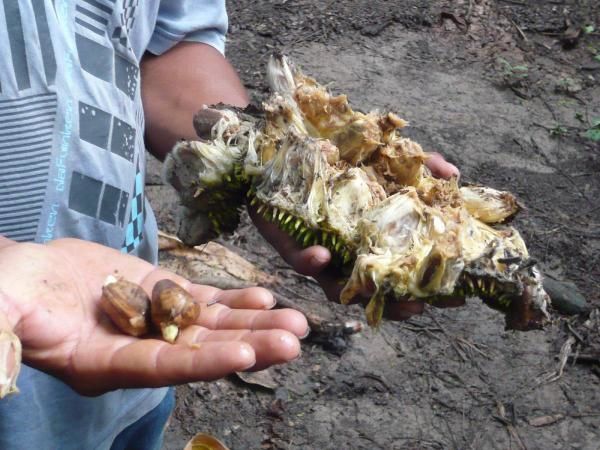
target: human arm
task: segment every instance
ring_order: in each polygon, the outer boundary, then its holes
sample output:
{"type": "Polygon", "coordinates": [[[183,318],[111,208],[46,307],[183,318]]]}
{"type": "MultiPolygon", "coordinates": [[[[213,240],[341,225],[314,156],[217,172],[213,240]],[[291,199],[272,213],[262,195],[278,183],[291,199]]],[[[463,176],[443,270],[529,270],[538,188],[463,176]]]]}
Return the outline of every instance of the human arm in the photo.
{"type": "Polygon", "coordinates": [[[134,257],[93,243],[72,239],[61,239],[48,244],[20,244],[4,239],[0,243],[0,311],[0,327],[18,336],[23,346],[23,363],[57,376],[83,395],[94,395],[114,389],[128,387],[151,387],[171,385],[192,381],[217,379],[234,372],[249,369],[259,369],[292,360],[298,356],[300,349],[298,338],[308,331],[306,319],[299,313],[289,310],[267,310],[274,305],[272,294],[261,288],[225,291],[211,287],[192,284],[174,274],[134,257]],[[174,345],[155,338],[139,339],[125,335],[115,329],[99,307],[102,285],[107,275],[116,273],[139,284],[149,293],[158,280],[168,277],[190,291],[203,308],[196,324],[185,329],[174,345]],[[206,303],[220,301],[210,307],[206,303]]]}
{"type": "Polygon", "coordinates": [[[146,139],[149,151],[161,161],[179,139],[197,139],[192,120],[194,115],[202,105],[222,103],[242,107],[248,105],[248,96],[234,68],[220,52],[210,45],[192,42],[181,42],[160,56],[147,53],[141,62],[142,92],[146,121],[146,139]]]}

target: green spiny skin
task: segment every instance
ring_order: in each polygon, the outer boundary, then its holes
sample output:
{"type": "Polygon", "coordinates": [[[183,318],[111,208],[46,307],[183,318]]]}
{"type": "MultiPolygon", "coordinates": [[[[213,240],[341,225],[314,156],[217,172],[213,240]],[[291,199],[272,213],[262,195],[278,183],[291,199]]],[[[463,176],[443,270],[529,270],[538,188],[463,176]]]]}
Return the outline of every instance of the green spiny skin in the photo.
{"type": "Polygon", "coordinates": [[[527,301],[528,293],[526,287],[520,288],[512,282],[505,282],[487,275],[474,274],[464,270],[457,283],[457,287],[451,295],[440,295],[421,299],[430,304],[443,303],[448,300],[457,301],[463,301],[468,297],[478,297],[489,307],[505,314],[507,320],[506,329],[537,329],[542,328],[539,316],[534,313],[527,314],[523,309],[523,300],[527,301]]]}
{"type": "Polygon", "coordinates": [[[261,215],[266,220],[277,225],[282,230],[295,239],[298,243],[304,247],[319,245],[328,248],[332,255],[332,263],[338,267],[351,269],[355,259],[355,250],[352,245],[340,238],[334,230],[316,229],[309,226],[300,218],[287,211],[271,207],[261,202],[254,196],[250,193],[251,200],[250,204],[257,207],[257,213],[261,215]]]}
{"type": "Polygon", "coordinates": [[[201,210],[205,211],[211,222],[214,231],[218,234],[229,233],[234,231],[239,224],[242,207],[244,200],[244,193],[248,191],[249,185],[249,181],[241,164],[235,164],[231,174],[227,174],[222,177],[224,182],[212,187],[207,187],[197,194],[197,198],[195,201],[202,205],[201,210]]]}
{"type": "Polygon", "coordinates": [[[444,296],[435,296],[427,298],[426,302],[431,304],[448,299],[460,299],[464,300],[467,297],[480,297],[486,304],[492,308],[506,313],[510,308],[512,301],[518,294],[514,287],[511,289],[508,285],[501,287],[499,282],[491,276],[480,276],[463,272],[458,280],[456,289],[452,294],[444,296]]]}
{"type": "MultiPolygon", "coordinates": [[[[257,212],[267,221],[274,223],[304,247],[315,245],[323,246],[329,249],[332,255],[332,262],[337,267],[351,270],[356,257],[353,246],[343,241],[334,231],[311,228],[301,219],[286,211],[271,207],[261,202],[250,193],[251,200],[250,204],[254,206],[258,205],[257,212]]],[[[506,313],[510,311],[512,302],[518,298],[519,294],[515,287],[506,283],[502,283],[490,276],[471,274],[465,271],[459,279],[455,290],[452,294],[434,296],[418,299],[430,304],[443,303],[448,300],[464,300],[468,297],[479,297],[486,305],[501,312],[506,313]]],[[[391,293],[385,298],[391,302],[400,300],[391,293]]]]}

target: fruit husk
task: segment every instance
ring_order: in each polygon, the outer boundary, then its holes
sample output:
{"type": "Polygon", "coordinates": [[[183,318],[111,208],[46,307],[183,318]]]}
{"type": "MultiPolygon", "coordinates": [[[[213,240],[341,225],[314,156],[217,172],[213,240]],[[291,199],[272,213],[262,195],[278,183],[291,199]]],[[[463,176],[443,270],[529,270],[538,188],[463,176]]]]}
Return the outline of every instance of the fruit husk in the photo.
{"type": "Polygon", "coordinates": [[[16,383],[21,368],[22,346],[18,337],[10,331],[2,330],[0,332],[0,399],[12,394],[19,392],[16,383]]]}

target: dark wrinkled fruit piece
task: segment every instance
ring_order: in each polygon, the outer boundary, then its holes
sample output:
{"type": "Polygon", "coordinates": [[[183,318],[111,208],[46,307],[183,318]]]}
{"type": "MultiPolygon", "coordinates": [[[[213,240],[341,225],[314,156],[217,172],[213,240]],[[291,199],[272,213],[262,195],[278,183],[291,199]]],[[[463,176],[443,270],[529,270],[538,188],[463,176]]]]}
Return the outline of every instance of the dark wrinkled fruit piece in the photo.
{"type": "Polygon", "coordinates": [[[124,279],[108,276],[102,289],[102,295],[100,304],[102,309],[111,319],[116,326],[123,332],[136,337],[149,333],[149,323],[150,299],[143,289],[138,285],[124,279]]]}
{"type": "Polygon", "coordinates": [[[151,312],[152,322],[161,332],[163,339],[171,343],[175,342],[180,330],[194,323],[200,315],[200,306],[189,293],[173,281],[165,279],[160,281],[155,284],[152,295],[151,308],[151,312]]]}

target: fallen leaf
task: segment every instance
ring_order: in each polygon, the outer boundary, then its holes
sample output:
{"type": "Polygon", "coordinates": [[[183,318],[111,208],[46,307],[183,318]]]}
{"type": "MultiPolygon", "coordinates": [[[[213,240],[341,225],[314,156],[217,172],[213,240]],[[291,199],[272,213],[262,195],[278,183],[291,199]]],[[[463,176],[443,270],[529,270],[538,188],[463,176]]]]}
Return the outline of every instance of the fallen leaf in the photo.
{"type": "Polygon", "coordinates": [[[279,385],[275,380],[272,375],[268,368],[264,370],[255,372],[237,372],[236,375],[243,381],[248,384],[260,386],[271,390],[275,390],[279,385]]]}
{"type": "Polygon", "coordinates": [[[565,415],[559,414],[551,415],[540,416],[528,419],[528,423],[532,426],[537,427],[547,426],[555,423],[563,419],[565,415]]]}

